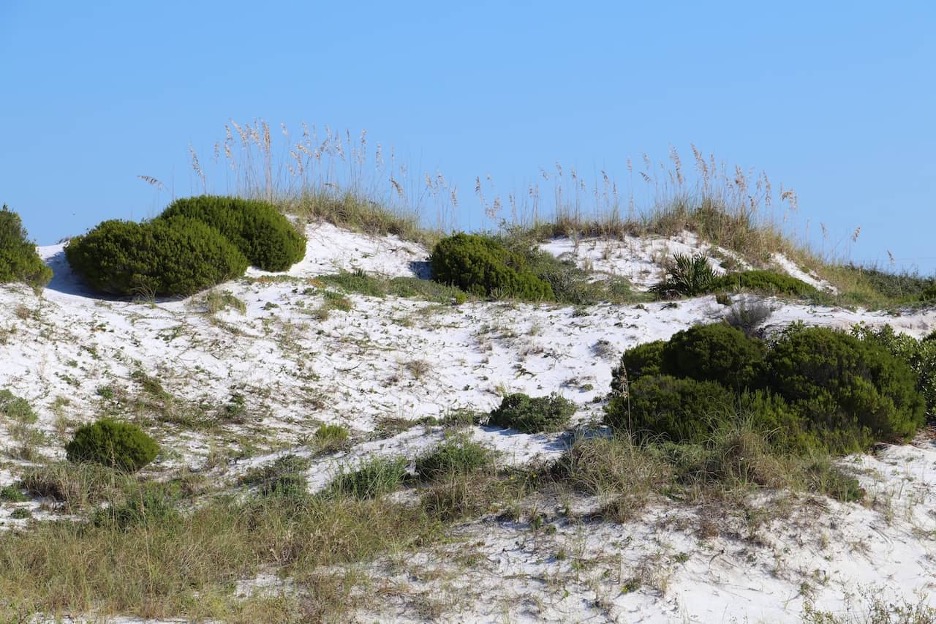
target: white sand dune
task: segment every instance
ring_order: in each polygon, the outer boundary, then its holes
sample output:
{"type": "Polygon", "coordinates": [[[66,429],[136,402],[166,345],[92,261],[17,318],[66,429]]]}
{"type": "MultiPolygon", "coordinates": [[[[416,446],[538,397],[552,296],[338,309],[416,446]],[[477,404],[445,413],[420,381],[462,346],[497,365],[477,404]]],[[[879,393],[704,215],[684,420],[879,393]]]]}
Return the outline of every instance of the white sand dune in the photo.
{"type": "MultiPolygon", "coordinates": [[[[94,298],[69,271],[61,246],[39,248],[56,275],[41,296],[24,287],[0,286],[0,386],[29,400],[50,443],[41,452],[63,457],[61,422],[88,422],[121,389],[133,390],[135,370],[155,379],[174,397],[221,407],[235,394],[245,397],[248,420],[228,427],[226,437],[249,436],[258,449],[227,468],[234,475],[288,452],[309,454],[303,443],[322,423],[343,423],[361,442],[343,455],[315,460],[308,474],[313,487],[322,487],[338,471],[376,454],[414,456],[442,437],[439,427],[417,427],[381,440],[369,434],[389,419],[442,417],[456,408],[492,409],[504,392],[563,395],[577,404],[576,423],[597,419],[618,356],[626,348],[721,318],[727,310],[710,296],[669,304],[597,305],[583,311],[569,306],[508,303],[437,304],[393,297],[373,298],[350,294],[354,309],[319,320],[310,313],[323,303],[325,289],[315,276],[345,270],[360,270],[385,276],[415,276],[425,271],[426,249],[398,238],[365,236],[323,224],[309,226],[307,257],[283,275],[250,270],[247,277],[219,286],[246,304],[246,309],[204,313],[200,296],[178,301],[138,302],[94,298]]],[[[357,613],[359,621],[414,622],[427,619],[399,594],[424,596],[445,607],[429,619],[452,622],[801,622],[805,603],[840,615],[859,614],[870,597],[917,602],[930,599],[936,580],[936,445],[922,439],[914,445],[888,447],[876,455],[845,458],[869,494],[866,504],[844,504],[823,498],[775,493],[762,504],[785,510],[767,523],[738,526],[735,536],[698,534],[700,509],[660,499],[633,521],[621,524],[554,519],[555,532],[533,532],[527,524],[488,520],[461,527],[454,542],[414,553],[406,567],[384,559],[365,569],[386,597],[379,610],[357,613]],[[471,566],[451,554],[468,544],[478,552],[471,566]]],[[[675,252],[711,251],[689,235],[674,240],[554,241],[542,247],[605,275],[623,276],[643,289],[661,277],[661,260],[675,252]]],[[[844,328],[856,323],[891,324],[896,330],[920,337],[936,329],[936,310],[917,310],[900,315],[778,302],[770,323],[778,327],[795,321],[844,328]]],[[[530,435],[473,427],[470,435],[500,452],[503,462],[520,464],[560,455],[566,442],[558,436],[530,435]]],[[[199,433],[168,426],[161,434],[171,452],[157,461],[156,469],[205,467],[211,444],[199,433]]],[[[8,461],[0,468],[0,486],[13,482],[22,462],[8,461]]],[[[22,526],[7,504],[0,506],[0,529],[22,526]]],[[[0,449],[16,446],[8,426],[0,420],[0,449]]],[[[803,280],[814,280],[778,257],[774,263],[803,280]]]]}

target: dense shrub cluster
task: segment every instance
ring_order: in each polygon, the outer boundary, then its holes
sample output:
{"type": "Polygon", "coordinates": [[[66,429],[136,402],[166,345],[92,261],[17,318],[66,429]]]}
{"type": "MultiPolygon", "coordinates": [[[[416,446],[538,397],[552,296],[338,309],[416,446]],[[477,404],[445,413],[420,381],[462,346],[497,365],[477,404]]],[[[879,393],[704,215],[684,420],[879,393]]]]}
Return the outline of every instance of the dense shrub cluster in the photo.
{"type": "Polygon", "coordinates": [[[918,340],[906,334],[897,334],[889,324],[876,329],[864,325],[857,325],[852,329],[852,334],[862,340],[873,342],[885,348],[898,358],[909,364],[917,375],[917,387],[924,397],[927,408],[927,414],[931,417],[936,416],[936,331],[930,334],[922,340],[918,340]]]}
{"type": "Polygon", "coordinates": [[[503,245],[490,237],[460,233],[444,238],[436,244],[430,257],[433,280],[455,286],[469,293],[485,296],[503,296],[531,300],[553,300],[555,296],[550,285],[536,276],[526,268],[522,256],[512,252],[503,245]]]}
{"type": "Polygon", "coordinates": [[[129,472],[135,472],[154,460],[160,450],[158,444],[137,426],[109,419],[101,419],[91,424],[80,427],[76,430],[73,438],[65,447],[67,459],[72,462],[88,462],[100,464],[129,472]]]}
{"type": "Polygon", "coordinates": [[[561,431],[566,428],[576,408],[574,403],[556,394],[544,397],[531,397],[522,393],[514,393],[504,397],[499,407],[491,412],[488,424],[494,426],[505,428],[512,428],[524,433],[553,432],[561,431]]]}
{"type": "Polygon", "coordinates": [[[0,283],[15,282],[23,282],[35,288],[42,288],[52,279],[52,270],[42,261],[37,252],[35,245],[31,242],[18,214],[9,210],[5,204],[0,211],[0,283]]]}
{"type": "Polygon", "coordinates": [[[676,334],[663,345],[653,344],[625,351],[613,375],[611,400],[606,408],[605,422],[612,427],[627,430],[641,439],[660,438],[677,442],[701,442],[741,417],[769,435],[776,445],[795,451],[822,447],[837,453],[864,449],[875,442],[907,439],[923,424],[925,400],[919,389],[921,378],[908,364],[876,342],[884,339],[865,339],[825,328],[793,325],[769,344],[723,324],[696,327],[676,334]]]}
{"type": "Polygon", "coordinates": [[[116,220],[105,221],[83,236],[73,239],[66,248],[66,256],[73,270],[98,292],[116,295],[186,296],[242,274],[247,266],[247,259],[220,232],[198,221],[185,218],[175,218],[141,223],[116,220]]]}
{"type": "Polygon", "coordinates": [[[701,381],[689,378],[678,378],[668,375],[650,375],[640,377],[631,383],[628,395],[620,395],[613,397],[606,408],[605,423],[616,429],[627,429],[640,440],[660,438],[676,442],[702,442],[730,415],[734,404],[733,395],[727,388],[713,381],[701,381]]]}
{"type": "Polygon", "coordinates": [[[98,292],[120,296],[186,296],[241,275],[250,263],[269,272],[285,270],[305,255],[305,240],[273,206],[264,202],[227,197],[202,196],[175,201],[156,219],[140,223],[116,220],[105,221],[83,236],[73,239],[66,248],[66,256],[73,270],[98,292]]]}
{"type": "Polygon", "coordinates": [[[723,323],[699,325],[675,334],[662,350],[662,369],[667,374],[677,377],[692,378],[701,381],[715,381],[735,390],[740,390],[756,384],[762,372],[764,353],[763,343],[749,338],[741,331],[723,323]]]}
{"type": "Polygon", "coordinates": [[[622,355],[618,366],[612,370],[612,394],[626,394],[628,390],[627,385],[642,376],[661,375],[663,363],[663,351],[666,345],[666,341],[658,340],[641,344],[626,350],[622,355]]]}
{"type": "Polygon", "coordinates": [[[234,197],[204,195],[176,200],[160,215],[159,219],[170,219],[184,217],[200,221],[218,230],[240,250],[252,266],[268,271],[284,271],[304,257],[306,241],[292,225],[272,204],[259,200],[251,200],[234,197]]]}

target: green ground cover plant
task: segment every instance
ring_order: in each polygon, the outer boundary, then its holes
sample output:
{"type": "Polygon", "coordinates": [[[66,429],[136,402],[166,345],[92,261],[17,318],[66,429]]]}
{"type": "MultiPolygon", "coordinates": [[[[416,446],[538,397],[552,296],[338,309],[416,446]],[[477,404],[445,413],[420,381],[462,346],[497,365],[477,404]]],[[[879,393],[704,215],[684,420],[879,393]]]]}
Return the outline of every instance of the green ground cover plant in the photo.
{"type": "Polygon", "coordinates": [[[514,429],[523,433],[545,433],[561,431],[567,428],[569,422],[576,409],[575,404],[561,396],[557,394],[540,397],[531,397],[522,393],[512,393],[503,398],[500,405],[491,412],[487,424],[493,426],[514,429]]]}

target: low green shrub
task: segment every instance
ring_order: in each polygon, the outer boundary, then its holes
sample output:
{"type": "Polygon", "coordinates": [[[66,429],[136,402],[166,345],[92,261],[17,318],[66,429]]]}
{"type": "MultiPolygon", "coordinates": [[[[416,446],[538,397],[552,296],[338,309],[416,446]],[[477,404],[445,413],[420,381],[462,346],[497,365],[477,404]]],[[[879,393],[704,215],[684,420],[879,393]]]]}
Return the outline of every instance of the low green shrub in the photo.
{"type": "Polygon", "coordinates": [[[217,230],[198,221],[181,217],[172,219],[160,219],[141,223],[113,220],[103,222],[85,235],[71,240],[64,251],[71,268],[98,292],[114,295],[186,296],[241,275],[247,267],[247,259],[217,230]]]}
{"type": "Polygon", "coordinates": [[[639,441],[667,440],[675,442],[705,442],[735,411],[735,398],[732,392],[716,382],[677,378],[667,375],[645,375],[630,384],[629,394],[612,397],[605,409],[604,422],[613,429],[630,433],[639,441]]]}
{"type": "Polygon", "coordinates": [[[666,343],[663,339],[637,345],[624,351],[620,359],[618,366],[612,369],[612,376],[611,389],[612,395],[625,394],[627,390],[626,385],[645,375],[660,375],[662,371],[662,365],[663,351],[666,343]]]}
{"type": "Polygon", "coordinates": [[[130,472],[135,472],[151,462],[159,454],[159,446],[152,438],[135,425],[104,418],[76,430],[73,438],[65,447],[67,458],[70,462],[87,462],[96,463],[130,472]]]}
{"type": "Polygon", "coordinates": [[[16,212],[10,211],[5,204],[0,211],[0,283],[17,282],[22,282],[34,288],[42,288],[52,279],[52,269],[44,263],[38,254],[34,243],[29,240],[28,234],[22,224],[20,216],[16,212]]]}
{"type": "Polygon", "coordinates": [[[876,441],[897,442],[912,436],[925,421],[925,399],[917,389],[917,377],[908,364],[898,359],[881,345],[844,333],[825,328],[794,325],[787,329],[772,346],[766,357],[768,386],[783,397],[805,420],[810,430],[822,439],[833,453],[863,450],[876,441]]]}
{"type": "Polygon", "coordinates": [[[231,197],[203,195],[195,197],[178,199],[163,211],[159,219],[171,219],[181,217],[198,220],[216,229],[236,246],[252,265],[265,271],[284,271],[304,257],[306,249],[306,240],[288,220],[271,204],[264,201],[231,197]]]}
{"type": "Polygon", "coordinates": [[[415,465],[416,475],[421,479],[431,481],[458,475],[471,473],[492,465],[492,453],[480,444],[460,437],[453,437],[443,442],[424,454],[416,458],[415,465]]]}
{"type": "Polygon", "coordinates": [[[28,401],[13,394],[7,388],[0,390],[0,416],[8,418],[24,424],[32,424],[36,422],[38,417],[28,401]]]}
{"type": "Polygon", "coordinates": [[[677,253],[674,257],[674,263],[668,270],[665,279],[652,286],[649,290],[663,298],[674,298],[684,296],[690,297],[705,294],[711,291],[711,286],[717,276],[704,254],[696,254],[691,256],[677,253]]]}
{"type": "Polygon", "coordinates": [[[536,301],[545,300],[554,300],[555,296],[550,285],[537,277],[526,268],[522,257],[511,252],[499,242],[487,236],[460,233],[442,239],[434,247],[430,257],[433,280],[458,287],[468,293],[492,297],[504,296],[536,301]]]}
{"type": "Polygon", "coordinates": [[[662,373],[676,377],[691,378],[701,381],[714,381],[737,391],[757,384],[762,376],[765,348],[762,342],[748,337],[741,331],[723,323],[698,325],[686,330],[678,332],[662,347],[662,373]]]}
{"type": "Polygon", "coordinates": [[[768,270],[751,270],[737,273],[732,273],[715,278],[709,286],[710,291],[753,292],[768,295],[783,295],[795,297],[812,297],[818,295],[819,291],[813,286],[794,277],[768,270]]]}
{"type": "Polygon", "coordinates": [[[491,426],[514,429],[524,433],[547,433],[561,431],[565,429],[576,410],[575,404],[561,396],[554,394],[544,397],[531,397],[522,393],[514,393],[504,397],[499,407],[491,412],[488,422],[491,426]]]}

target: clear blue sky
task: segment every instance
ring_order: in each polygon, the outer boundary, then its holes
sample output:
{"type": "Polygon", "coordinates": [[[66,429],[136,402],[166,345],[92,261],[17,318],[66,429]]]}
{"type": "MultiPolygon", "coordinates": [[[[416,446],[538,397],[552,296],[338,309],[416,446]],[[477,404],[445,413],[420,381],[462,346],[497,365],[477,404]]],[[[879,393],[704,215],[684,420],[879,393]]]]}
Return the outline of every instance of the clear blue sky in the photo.
{"type": "MultiPolygon", "coordinates": [[[[798,193],[797,231],[840,256],[887,267],[889,249],[901,265],[932,275],[936,265],[936,9],[932,2],[666,2],[475,1],[470,3],[394,2],[103,0],[92,2],[5,0],[0,4],[0,201],[20,213],[31,236],[41,245],[81,233],[107,218],[137,219],[154,215],[172,198],[141,181],[139,175],[154,176],[180,197],[200,191],[189,164],[189,145],[206,161],[228,122],[260,119],[297,129],[300,122],[357,133],[366,128],[371,144],[393,145],[414,171],[440,171],[459,188],[461,224],[477,224],[480,212],[473,190],[475,176],[491,175],[498,190],[519,192],[557,161],[591,175],[603,169],[626,183],[626,158],[665,160],[671,145],[691,164],[690,143],[724,163],[761,170],[798,193]],[[860,226],[857,244],[848,238],[860,226]]],[[[224,192],[215,179],[209,191],[224,192]]]]}

